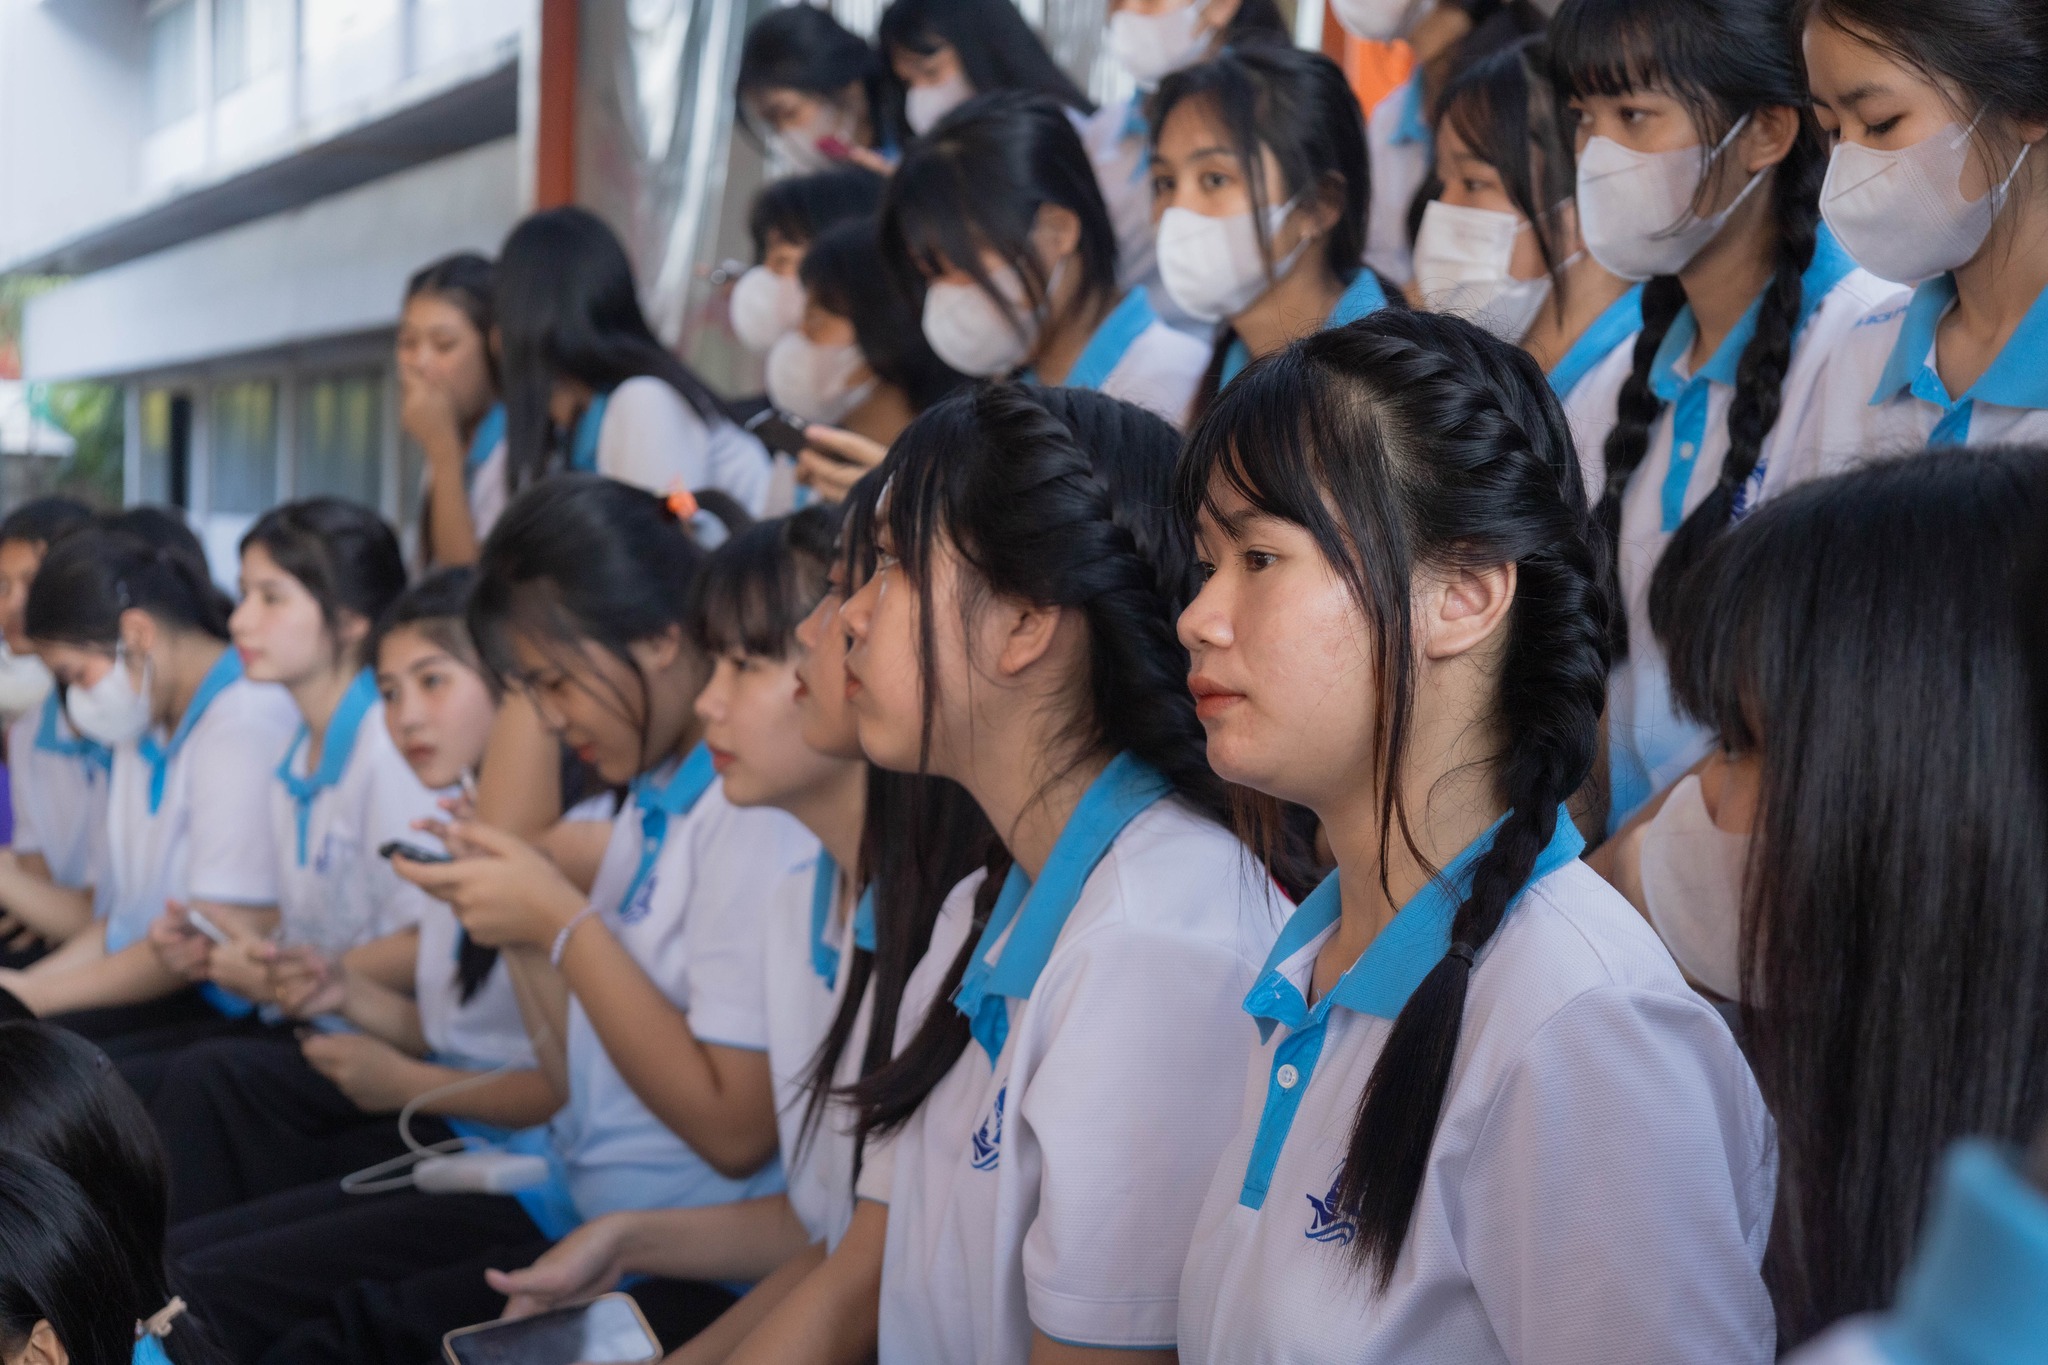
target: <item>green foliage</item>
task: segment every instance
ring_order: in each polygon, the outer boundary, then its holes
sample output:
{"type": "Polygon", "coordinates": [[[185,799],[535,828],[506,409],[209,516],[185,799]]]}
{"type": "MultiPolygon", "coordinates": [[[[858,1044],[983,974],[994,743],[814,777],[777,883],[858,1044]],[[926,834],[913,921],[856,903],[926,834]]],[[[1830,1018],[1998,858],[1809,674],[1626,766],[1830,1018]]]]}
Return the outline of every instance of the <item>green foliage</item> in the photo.
{"type": "MultiPolygon", "coordinates": [[[[38,414],[70,435],[76,443],[74,454],[64,462],[57,475],[57,488],[101,505],[118,506],[122,500],[124,448],[124,401],[120,386],[83,382],[38,386],[31,395],[38,414]]],[[[0,275],[0,376],[17,375],[23,308],[29,300],[63,282],[55,276],[0,275]]]]}

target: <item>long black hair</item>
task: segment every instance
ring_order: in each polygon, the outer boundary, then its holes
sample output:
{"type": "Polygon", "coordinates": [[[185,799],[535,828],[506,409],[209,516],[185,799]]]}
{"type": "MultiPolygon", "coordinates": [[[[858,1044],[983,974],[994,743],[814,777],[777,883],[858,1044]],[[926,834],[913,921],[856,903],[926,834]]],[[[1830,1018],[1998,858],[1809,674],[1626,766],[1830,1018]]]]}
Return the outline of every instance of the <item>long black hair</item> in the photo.
{"type": "Polygon", "coordinates": [[[893,0],[881,16],[876,39],[889,106],[900,114],[906,91],[890,60],[895,49],[927,57],[944,45],[952,47],[975,94],[1014,91],[1039,93],[1068,108],[1089,114],[1095,106],[1056,62],[1011,0],[893,0]]]}
{"type": "Polygon", "coordinates": [[[849,86],[859,85],[866,99],[869,124],[880,145],[894,140],[900,124],[900,107],[893,122],[886,117],[882,63],[873,49],[818,5],[792,4],[774,9],[749,27],[743,42],[736,86],[736,106],[740,125],[758,136],[748,99],[770,88],[792,89],[837,106],[849,86]]]}
{"type": "Polygon", "coordinates": [[[532,214],[515,227],[502,245],[496,270],[494,303],[499,331],[511,487],[519,491],[562,465],[564,458],[550,415],[550,399],[555,381],[572,378],[603,394],[630,378],[645,376],[667,382],[708,425],[730,420],[725,408],[713,392],[654,336],[642,310],[630,262],[617,237],[603,221],[585,209],[567,206],[532,214]]]}
{"type": "MultiPolygon", "coordinates": [[[[1229,793],[1206,761],[1206,741],[1185,684],[1188,662],[1174,624],[1197,587],[1191,535],[1170,512],[1172,476],[1180,439],[1164,421],[1127,403],[1089,391],[985,383],[948,398],[907,427],[880,469],[889,491],[877,522],[885,523],[903,572],[920,594],[920,657],[925,686],[924,748],[928,751],[934,717],[935,637],[930,582],[932,559],[941,539],[953,546],[978,589],[1074,609],[1085,620],[1090,641],[1086,704],[1074,718],[1069,738],[1076,752],[1128,751],[1164,773],[1181,800],[1220,823],[1228,823],[1229,793]]],[[[896,1060],[856,1088],[861,1136],[889,1130],[905,1121],[962,1054],[970,1035],[967,1019],[948,1003],[974,949],[971,933],[951,967],[937,1003],[896,1060]]],[[[976,923],[985,922],[1013,860],[1000,842],[993,844],[975,907],[976,923]]]]}
{"type": "Polygon", "coordinates": [[[119,642],[119,620],[124,609],[141,609],[169,629],[200,633],[226,642],[232,604],[212,581],[196,551],[177,543],[153,543],[129,531],[87,526],[62,538],[49,549],[32,584],[25,611],[25,630],[31,639],[111,649],[119,642]]]}
{"type": "Polygon", "coordinates": [[[757,261],[765,260],[771,234],[793,245],[808,246],[832,226],[850,220],[871,219],[878,210],[884,188],[883,177],[862,167],[842,166],[827,170],[773,180],[760,190],[749,212],[748,226],[757,261]]]}
{"type": "Polygon", "coordinates": [[[64,1171],[31,1154],[0,1150],[0,1351],[12,1358],[25,1350],[38,1323],[47,1324],[69,1360],[85,1365],[129,1365],[135,1346],[135,1319],[125,1317],[120,1307],[128,1269],[110,1242],[105,1221],[64,1171]]]}
{"type": "Polygon", "coordinates": [[[840,223],[813,239],[798,272],[809,301],[852,324],[862,357],[880,380],[901,390],[913,411],[921,411],[968,380],[936,356],[923,332],[915,296],[897,287],[889,271],[875,269],[877,259],[884,256],[883,241],[874,219],[840,223]]]}
{"type": "MultiPolygon", "coordinates": [[[[0,1151],[44,1160],[64,1172],[103,1222],[105,1243],[114,1254],[96,1298],[123,1320],[122,1363],[133,1344],[133,1325],[162,1309],[175,1292],[165,1265],[164,1246],[168,1219],[167,1166],[153,1123],[132,1090],[100,1050],[74,1033],[37,1022],[0,1023],[0,1151]]],[[[164,1344],[176,1365],[200,1365],[215,1357],[198,1324],[181,1317],[164,1344]]],[[[59,1329],[75,1356],[80,1347],[59,1329]]]]}
{"type": "Polygon", "coordinates": [[[1494,714],[1503,742],[1494,762],[1495,797],[1507,811],[1451,923],[1451,945],[1401,1010],[1362,1095],[1338,1186],[1337,1205],[1360,1229],[1351,1253],[1382,1290],[1394,1271],[1423,1181],[1461,1032],[1472,959],[1490,941],[1555,831],[1560,809],[1592,769],[1605,697],[1609,602],[1570,430],[1542,371],[1528,355],[1455,317],[1384,310],[1350,325],[1313,334],[1246,368],[1191,434],[1179,481],[1178,503],[1190,523],[1226,485],[1262,512],[1306,529],[1348,585],[1368,624],[1383,703],[1375,727],[1382,867],[1396,837],[1425,865],[1400,798],[1415,696],[1412,581],[1422,567],[1515,563],[1517,578],[1494,714]]]}
{"type": "MultiPolygon", "coordinates": [[[[1786,158],[1770,171],[1773,270],[1762,296],[1755,333],[1743,351],[1727,425],[1730,444],[1716,484],[1676,530],[1651,578],[1650,618],[1660,632],[1671,619],[1676,586],[1684,571],[1734,519],[1738,495],[1751,476],[1780,413],[1784,383],[1803,310],[1802,277],[1813,259],[1820,224],[1819,194],[1828,155],[1813,118],[1788,0],[1719,0],[1710,6],[1682,0],[1569,0],[1552,22],[1552,44],[1559,84],[1570,98],[1658,89],[1685,104],[1703,149],[1718,145],[1742,118],[1767,107],[1795,109],[1800,130],[1786,158]]],[[[1595,508],[1614,554],[1619,543],[1620,509],[1630,480],[1648,452],[1650,435],[1666,406],[1651,386],[1655,356],[1687,299],[1676,275],[1649,280],[1643,296],[1643,325],[1605,449],[1605,491],[1595,508]]],[[[1614,624],[1616,658],[1628,655],[1627,613],[1617,613],[1614,624]]],[[[1701,194],[1718,178],[1710,173],[1702,183],[1701,194]]]]}
{"type": "Polygon", "coordinates": [[[1973,1133],[2023,1144],[2048,1110],[2048,820],[2019,612],[2041,612],[2023,578],[2048,501],[2048,450],[2024,448],[1941,452],[1863,469],[1786,493],[1715,544],[1683,579],[1685,611],[1668,635],[1674,694],[1687,713],[1715,730],[1724,749],[1761,758],[1761,796],[1743,895],[1741,971],[1746,1052],[1778,1124],[1778,1208],[1764,1263],[1786,1347],[1845,1316],[1888,1302],[1915,1242],[1943,1150],[1973,1133]]]}
{"type": "MultiPolygon", "coordinates": [[[[1254,228],[1263,254],[1271,260],[1262,149],[1272,154],[1287,198],[1324,194],[1334,198],[1341,212],[1321,243],[1325,261],[1333,276],[1348,287],[1362,268],[1371,193],[1371,175],[1363,112],[1341,69],[1325,55],[1262,39],[1227,47],[1209,61],[1167,75],[1145,109],[1154,153],[1165,121],[1176,107],[1190,102],[1202,105],[1228,138],[1247,184],[1254,228]]],[[[1215,398],[1236,332],[1227,322],[1219,328],[1209,365],[1191,406],[1196,419],[1215,398]]],[[[1398,290],[1383,282],[1389,300],[1398,299],[1398,290]]]]}
{"type": "MultiPolygon", "coordinates": [[[[259,545],[279,568],[299,582],[318,603],[326,629],[337,637],[343,612],[355,615],[372,630],[406,586],[406,568],[398,540],[387,523],[372,509],[345,499],[323,496],[282,504],[263,514],[239,542],[242,554],[259,545]]],[[[359,665],[373,661],[368,630],[356,649],[354,662],[359,665]]]]}

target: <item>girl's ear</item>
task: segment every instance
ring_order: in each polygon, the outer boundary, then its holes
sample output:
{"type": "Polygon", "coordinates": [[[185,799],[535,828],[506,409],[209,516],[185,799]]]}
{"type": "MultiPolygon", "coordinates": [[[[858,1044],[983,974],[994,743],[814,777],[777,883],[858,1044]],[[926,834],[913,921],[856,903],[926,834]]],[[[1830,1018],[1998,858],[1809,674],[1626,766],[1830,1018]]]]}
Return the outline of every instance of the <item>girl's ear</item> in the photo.
{"type": "Polygon", "coordinates": [[[1756,109],[1737,144],[1746,150],[1741,161],[1749,175],[1780,163],[1789,155],[1801,132],[1803,112],[1790,106],[1767,105],[1756,109]]]}
{"type": "Polygon", "coordinates": [[[119,639],[122,646],[130,655],[147,656],[152,652],[160,634],[158,625],[154,618],[140,608],[129,608],[121,612],[118,625],[119,639]]]}
{"type": "MultiPolygon", "coordinates": [[[[338,652],[344,655],[359,651],[371,632],[371,623],[360,614],[345,609],[338,612],[334,632],[338,652]]],[[[365,665],[374,667],[375,659],[365,659],[365,665]]]]}
{"type": "Polygon", "coordinates": [[[1344,189],[1343,178],[1333,172],[1325,175],[1317,186],[1314,194],[1304,205],[1315,236],[1320,237],[1332,231],[1342,216],[1344,189]]]}
{"type": "Polygon", "coordinates": [[[1511,563],[1453,570],[1441,578],[1427,578],[1419,595],[1416,628],[1425,658],[1435,661],[1446,661],[1472,652],[1502,630],[1513,603],[1517,581],[1517,564],[1511,563]]]}
{"type": "Polygon", "coordinates": [[[48,1320],[38,1320],[30,1332],[25,1346],[21,1354],[6,1361],[5,1365],[69,1365],[70,1357],[48,1320]]]}

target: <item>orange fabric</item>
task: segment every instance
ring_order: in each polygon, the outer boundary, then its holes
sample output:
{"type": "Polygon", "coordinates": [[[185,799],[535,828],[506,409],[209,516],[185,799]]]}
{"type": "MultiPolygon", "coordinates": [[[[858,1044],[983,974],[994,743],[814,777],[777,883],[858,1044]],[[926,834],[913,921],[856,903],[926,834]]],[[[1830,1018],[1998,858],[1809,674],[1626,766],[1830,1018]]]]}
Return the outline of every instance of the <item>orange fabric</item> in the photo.
{"type": "MultiPolygon", "coordinates": [[[[1404,40],[1385,42],[1359,39],[1340,30],[1342,46],[1341,65],[1362,109],[1368,114],[1385,98],[1408,83],[1416,70],[1416,56],[1411,46],[1404,40]]],[[[1335,23],[1325,20],[1334,29],[1335,23]]]]}

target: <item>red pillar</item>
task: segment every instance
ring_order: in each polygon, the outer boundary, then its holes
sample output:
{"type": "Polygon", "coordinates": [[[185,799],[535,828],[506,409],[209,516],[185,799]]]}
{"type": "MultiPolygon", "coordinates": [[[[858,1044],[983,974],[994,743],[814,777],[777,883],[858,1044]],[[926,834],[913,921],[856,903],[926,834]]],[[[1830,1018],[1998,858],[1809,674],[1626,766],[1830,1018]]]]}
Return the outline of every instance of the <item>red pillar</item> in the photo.
{"type": "Polygon", "coordinates": [[[576,111],[579,62],[579,21],[577,0],[541,0],[539,71],[539,118],[536,143],[535,208],[544,209],[574,203],[576,195],[576,111]]]}

